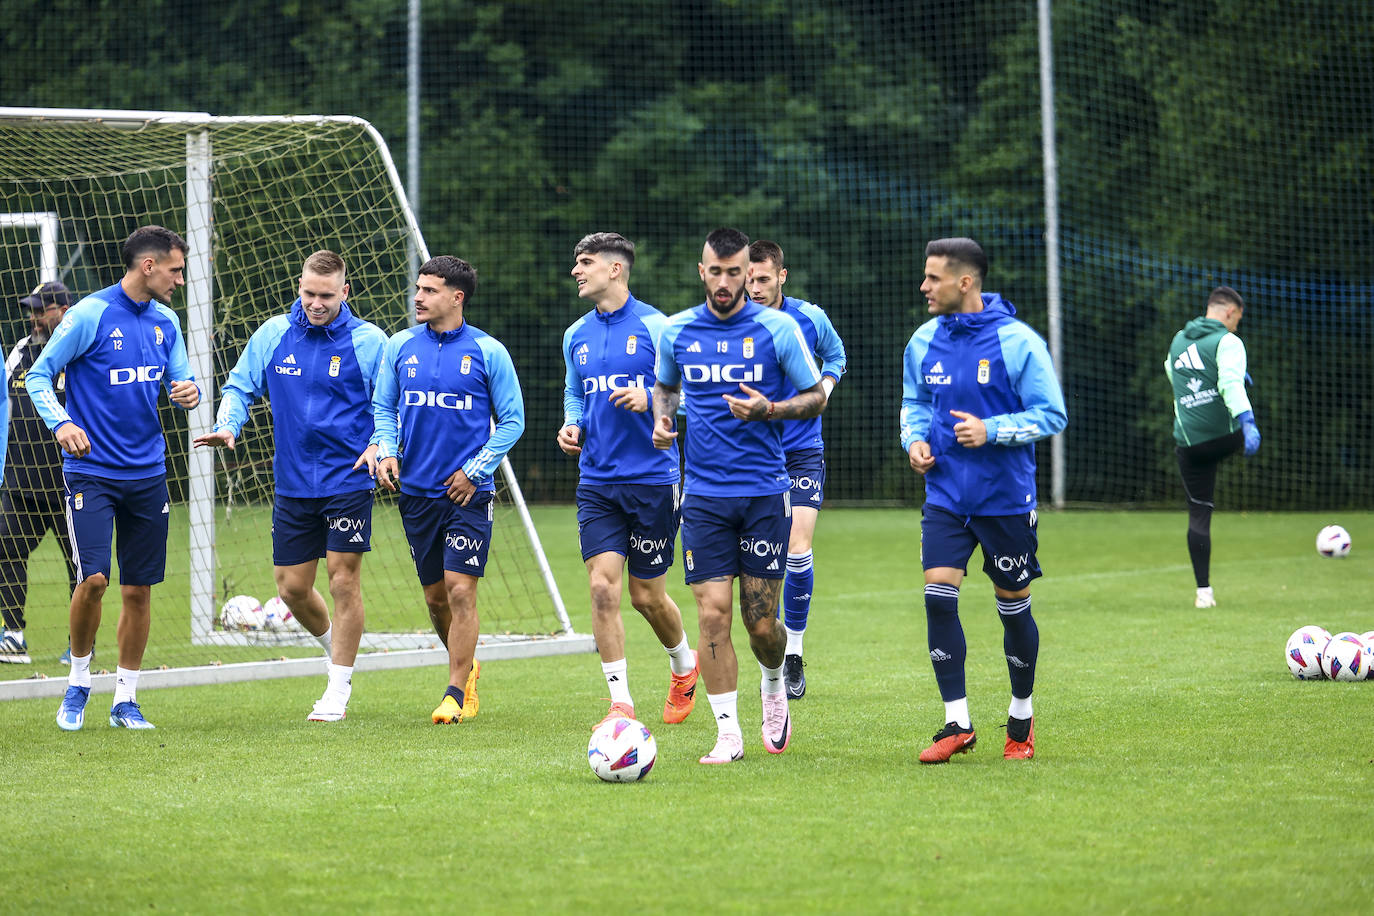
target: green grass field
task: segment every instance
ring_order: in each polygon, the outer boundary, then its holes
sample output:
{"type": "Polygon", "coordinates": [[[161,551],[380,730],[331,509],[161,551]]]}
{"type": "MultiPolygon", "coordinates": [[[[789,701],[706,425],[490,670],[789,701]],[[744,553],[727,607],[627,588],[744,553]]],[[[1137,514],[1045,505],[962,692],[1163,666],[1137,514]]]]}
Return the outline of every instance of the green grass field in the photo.
{"type": "MultiPolygon", "coordinates": [[[[818,529],[816,597],[807,642],[809,694],[793,706],[794,745],[775,758],[759,742],[755,665],[736,626],[747,756],[741,764],[707,769],[694,762],[715,738],[706,704],[676,728],[656,721],[666,687],[666,660],[645,623],[627,618],[631,689],[659,744],[659,761],[645,783],[610,786],[594,779],[585,762],[586,735],[605,710],[605,689],[595,655],[495,662],[483,667],[480,717],[453,729],[428,724],[445,679],[436,668],[359,675],[348,720],[333,727],[303,721],[324,678],[141,692],[154,732],[111,730],[103,720],[109,695],[93,696],[84,732],[60,733],[53,699],[0,703],[0,755],[8,787],[0,912],[98,911],[251,912],[652,912],[1287,913],[1327,906],[1362,913],[1373,909],[1374,683],[1295,682],[1281,655],[1288,633],[1307,622],[1360,632],[1374,628],[1374,514],[1344,515],[1356,549],[1345,561],[1320,560],[1311,543],[1326,516],[1222,513],[1214,521],[1216,609],[1194,611],[1182,513],[1045,512],[1034,609],[1042,635],[1036,695],[1037,759],[1023,763],[1000,758],[1008,692],[1000,629],[987,580],[976,570],[963,588],[970,699],[980,744],[948,765],[922,768],[914,759],[944,718],[925,649],[917,511],[827,510],[818,529]]],[[[533,511],[576,627],[590,629],[571,507],[533,511]]],[[[695,644],[695,611],[677,566],[669,576],[695,644]]]]}

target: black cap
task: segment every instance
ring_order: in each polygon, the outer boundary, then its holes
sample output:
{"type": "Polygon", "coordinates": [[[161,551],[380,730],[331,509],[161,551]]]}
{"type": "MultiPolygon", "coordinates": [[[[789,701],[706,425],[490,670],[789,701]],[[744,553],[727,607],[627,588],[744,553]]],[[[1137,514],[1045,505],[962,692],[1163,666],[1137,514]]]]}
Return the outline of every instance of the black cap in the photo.
{"type": "Polygon", "coordinates": [[[51,303],[63,307],[72,305],[72,297],[67,287],[59,281],[50,281],[41,284],[33,290],[30,295],[19,300],[19,305],[26,309],[42,309],[51,303]]]}

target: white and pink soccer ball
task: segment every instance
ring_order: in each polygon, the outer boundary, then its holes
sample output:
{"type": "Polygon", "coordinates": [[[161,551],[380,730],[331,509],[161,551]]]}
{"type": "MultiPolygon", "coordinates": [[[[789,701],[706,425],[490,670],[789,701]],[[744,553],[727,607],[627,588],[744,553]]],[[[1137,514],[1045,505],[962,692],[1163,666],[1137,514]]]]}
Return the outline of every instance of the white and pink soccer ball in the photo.
{"type": "Polygon", "coordinates": [[[614,715],[600,723],[593,732],[588,744],[588,761],[592,770],[600,779],[610,782],[627,782],[640,780],[648,774],[656,761],[656,742],[649,729],[637,720],[614,715]]]}
{"type": "Polygon", "coordinates": [[[219,621],[223,628],[234,630],[261,630],[265,624],[266,616],[263,606],[257,599],[247,595],[236,595],[225,602],[221,609],[219,621]]]}
{"type": "Polygon", "coordinates": [[[1321,653],[1320,662],[1323,673],[1332,680],[1349,681],[1365,680],[1368,673],[1370,654],[1369,649],[1358,633],[1342,632],[1333,635],[1321,653]]]}
{"type": "Polygon", "coordinates": [[[1339,558],[1347,556],[1351,552],[1352,542],[1351,537],[1345,529],[1338,525],[1329,525],[1320,530],[1316,538],[1316,549],[1320,556],[1331,558],[1339,558]]]}
{"type": "Polygon", "coordinates": [[[1321,655],[1331,638],[1331,634],[1320,626],[1310,625],[1301,627],[1290,636],[1285,647],[1286,662],[1290,671],[1294,677],[1303,680],[1320,679],[1327,677],[1321,665],[1321,655]]]}
{"type": "Polygon", "coordinates": [[[280,596],[274,596],[263,605],[264,615],[264,628],[273,631],[281,631],[296,628],[298,623],[289,607],[280,596]]]}

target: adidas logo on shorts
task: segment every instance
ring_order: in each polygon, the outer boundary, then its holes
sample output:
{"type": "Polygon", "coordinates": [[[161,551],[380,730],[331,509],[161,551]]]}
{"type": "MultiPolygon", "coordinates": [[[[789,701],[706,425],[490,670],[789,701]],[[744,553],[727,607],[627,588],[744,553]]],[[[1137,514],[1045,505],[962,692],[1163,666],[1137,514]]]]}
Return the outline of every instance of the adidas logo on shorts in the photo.
{"type": "Polygon", "coordinates": [[[467,562],[466,560],[466,565],[473,566],[480,566],[479,560],[475,557],[471,557],[467,562]]]}

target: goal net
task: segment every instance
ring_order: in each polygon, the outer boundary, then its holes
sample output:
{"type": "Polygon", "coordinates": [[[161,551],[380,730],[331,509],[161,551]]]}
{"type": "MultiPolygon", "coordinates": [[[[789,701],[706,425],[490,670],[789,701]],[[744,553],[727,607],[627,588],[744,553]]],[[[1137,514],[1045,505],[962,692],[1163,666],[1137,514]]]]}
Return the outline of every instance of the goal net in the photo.
{"type": "MultiPolygon", "coordinates": [[[[6,352],[31,329],[17,301],[43,281],[61,280],[77,298],[122,277],[120,245],[135,227],[153,222],[179,231],[189,242],[186,289],[172,305],[182,316],[192,368],[213,396],[190,413],[164,405],[169,486],[173,505],[166,580],[153,589],[153,619],[142,685],[197,683],[322,672],[322,649],[299,625],[275,626],[261,616],[220,614],[229,598],[244,594],[265,603],[276,594],[271,559],[272,457],[275,453],[269,403],[257,403],[235,450],[190,449],[191,439],[211,429],[221,384],[256,328],[293,302],[303,259],[321,247],[339,252],[348,264],[351,309],[391,334],[410,324],[414,267],[429,256],[384,142],[369,123],[352,117],[219,117],[181,113],[0,109],[0,294],[10,301],[3,327],[6,352]]],[[[591,651],[592,640],[571,627],[509,462],[498,476],[493,544],[478,603],[483,627],[478,658],[591,651]]],[[[363,592],[367,622],[358,669],[446,662],[446,654],[431,627],[392,496],[378,494],[371,551],[363,561],[363,592]]],[[[25,564],[12,561],[28,550],[13,524],[6,531],[0,575],[28,578],[24,599],[22,583],[0,582],[0,595],[10,595],[7,618],[21,612],[31,663],[0,665],[0,697],[59,695],[64,686],[59,656],[66,647],[69,591],[66,563],[55,533],[47,532],[25,564]]],[[[93,670],[115,669],[118,591],[111,589],[97,640],[93,670]]],[[[322,562],[316,586],[329,601],[322,562]]],[[[20,378],[11,380],[11,396],[22,396],[20,378]]]]}

